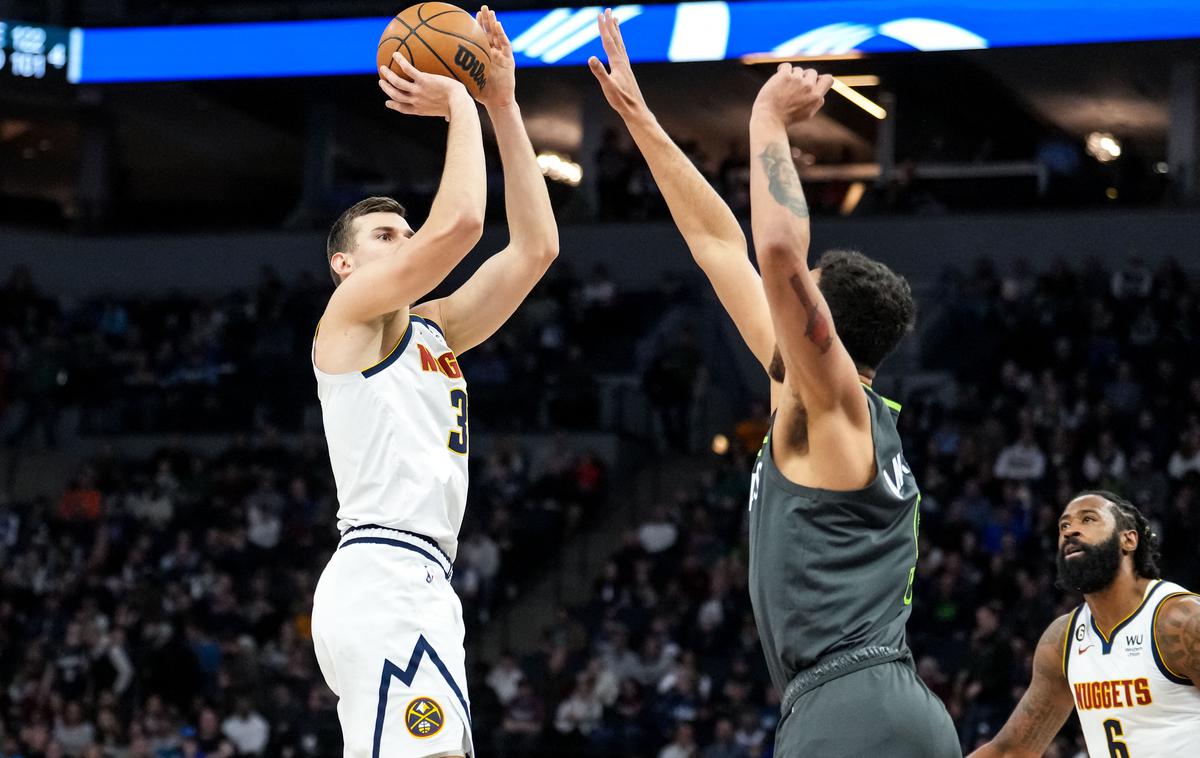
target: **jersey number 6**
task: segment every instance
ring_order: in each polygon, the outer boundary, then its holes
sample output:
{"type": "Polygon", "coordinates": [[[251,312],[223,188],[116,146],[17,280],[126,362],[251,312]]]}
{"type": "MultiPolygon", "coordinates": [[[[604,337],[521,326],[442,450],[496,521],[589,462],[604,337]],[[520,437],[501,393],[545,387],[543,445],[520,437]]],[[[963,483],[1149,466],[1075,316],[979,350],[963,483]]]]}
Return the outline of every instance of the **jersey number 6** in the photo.
{"type": "Polygon", "coordinates": [[[456,420],[458,427],[450,430],[447,445],[450,450],[461,455],[466,455],[468,451],[468,440],[469,436],[468,421],[468,399],[466,391],[460,388],[450,390],[450,403],[456,410],[458,414],[456,420]]]}
{"type": "Polygon", "coordinates": [[[1131,758],[1128,748],[1125,742],[1117,738],[1124,736],[1122,726],[1120,721],[1116,719],[1110,719],[1103,722],[1103,725],[1109,751],[1110,758],[1131,758]]]}

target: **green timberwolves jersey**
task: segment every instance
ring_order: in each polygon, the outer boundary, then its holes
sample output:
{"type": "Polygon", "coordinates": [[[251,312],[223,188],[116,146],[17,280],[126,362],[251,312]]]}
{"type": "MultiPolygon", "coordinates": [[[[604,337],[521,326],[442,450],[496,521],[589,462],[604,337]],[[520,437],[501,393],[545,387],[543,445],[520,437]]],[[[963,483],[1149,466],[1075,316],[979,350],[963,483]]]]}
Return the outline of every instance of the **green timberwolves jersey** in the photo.
{"type": "Polygon", "coordinates": [[[920,495],[914,478],[904,459],[896,423],[900,406],[865,388],[870,412],[877,476],[865,489],[840,492],[805,487],[789,481],[773,464],[771,428],[753,470],[749,511],[750,536],[749,585],[755,619],[773,681],[781,692],[797,673],[825,657],[874,645],[906,650],[905,625],[910,614],[916,561],[920,495]]]}

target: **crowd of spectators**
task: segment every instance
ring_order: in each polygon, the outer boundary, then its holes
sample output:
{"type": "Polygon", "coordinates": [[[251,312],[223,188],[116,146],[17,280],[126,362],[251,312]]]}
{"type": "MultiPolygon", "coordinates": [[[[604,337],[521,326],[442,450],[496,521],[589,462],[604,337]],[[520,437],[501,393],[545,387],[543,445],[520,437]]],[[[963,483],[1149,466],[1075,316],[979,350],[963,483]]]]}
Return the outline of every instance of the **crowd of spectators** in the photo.
{"type": "MultiPolygon", "coordinates": [[[[0,289],[0,434],[7,445],[55,446],[67,412],[77,413],[82,434],[230,432],[269,425],[285,431],[321,428],[309,361],[313,334],[332,286],[307,272],[286,283],[271,269],[264,269],[253,287],[206,299],[174,293],[160,297],[100,296],[72,302],[47,296],[38,289],[27,269],[17,266],[0,289]]],[[[498,335],[462,358],[471,377],[473,414],[497,428],[512,431],[594,428],[599,424],[596,377],[607,371],[635,371],[628,344],[640,334],[648,314],[661,311],[661,298],[620,292],[603,265],[577,277],[568,264],[557,266],[498,335]]]]}
{"type": "MultiPolygon", "coordinates": [[[[319,433],[300,434],[292,444],[263,423],[211,456],[170,445],[143,459],[103,451],[85,462],[57,500],[0,502],[0,757],[333,756],[339,752],[335,705],[316,668],[307,631],[312,589],[336,537],[326,454],[319,433]]],[[[1200,287],[1178,266],[1133,263],[1117,271],[1057,266],[1043,273],[999,273],[985,263],[969,274],[948,274],[923,306],[922,373],[941,371],[942,381],[914,383],[882,373],[905,405],[900,421],[907,457],[925,494],[910,638],[921,676],[947,704],[967,749],[996,731],[1028,680],[1033,643],[1054,616],[1079,601],[1053,588],[1054,523],[1061,506],[1079,488],[1106,487],[1122,492],[1146,511],[1159,535],[1168,578],[1200,587],[1200,382],[1194,345],[1200,341],[1200,287]]],[[[641,511],[647,514],[605,563],[586,604],[554,611],[535,650],[472,662],[471,692],[475,739],[482,753],[504,756],[621,756],[659,758],[767,758],[778,717],[778,695],[767,679],[746,592],[745,508],[749,463],[767,427],[760,407],[730,432],[730,452],[700,458],[641,511]]],[[[610,472],[591,454],[570,452],[557,439],[544,451],[501,440],[473,459],[472,493],[455,576],[473,634],[529,574],[531,546],[559,539],[601,509],[610,472]]],[[[74,318],[15,277],[0,305],[9,360],[27,328],[53,327],[65,343],[79,340],[74,318]]],[[[545,298],[550,314],[534,318],[542,348],[552,350],[588,328],[564,317],[578,300],[615,298],[600,276],[545,298]]],[[[61,389],[60,372],[32,368],[27,356],[11,374],[61,389]]],[[[1070,726],[1048,755],[1066,758],[1083,754],[1070,726]]],[[[178,329],[199,329],[190,315],[178,329]]]]}
{"type": "MultiPolygon", "coordinates": [[[[323,437],[312,433],[290,443],[268,428],[252,435],[235,435],[228,447],[210,456],[173,444],[144,457],[117,455],[111,445],[86,461],[57,499],[13,500],[0,494],[0,757],[67,756],[149,758],[250,755],[325,756],[341,754],[335,702],[317,671],[308,627],[314,584],[336,543],[336,505],[323,437]]],[[[607,468],[592,454],[556,440],[540,449],[506,440],[472,458],[472,490],[453,577],[472,635],[539,565],[537,545],[559,543],[586,523],[605,494],[607,468]]]]}

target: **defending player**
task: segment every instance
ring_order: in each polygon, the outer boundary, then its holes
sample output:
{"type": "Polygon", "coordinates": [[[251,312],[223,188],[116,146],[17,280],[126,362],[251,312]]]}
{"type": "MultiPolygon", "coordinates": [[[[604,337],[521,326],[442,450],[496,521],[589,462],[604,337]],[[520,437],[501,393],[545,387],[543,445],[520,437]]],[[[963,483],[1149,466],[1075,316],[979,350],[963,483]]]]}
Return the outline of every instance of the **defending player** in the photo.
{"type": "Polygon", "coordinates": [[[1034,655],[1032,682],[1008,721],[992,741],[972,754],[971,758],[1042,756],[1074,707],[1077,711],[1091,758],[1139,758],[1200,755],[1200,598],[1177,585],[1161,579],[1157,563],[1157,540],[1146,519],[1132,503],[1110,492],[1083,492],[1068,504],[1059,519],[1058,576],[1061,587],[1084,594],[1085,603],[1051,623],[1040,639],[1034,655]]]}
{"type": "Polygon", "coordinates": [[[613,108],[621,115],[648,163],[686,242],[744,339],[772,379],[773,429],[753,471],[751,499],[750,585],[754,611],[773,681],[783,694],[783,717],[776,736],[775,756],[938,758],[962,755],[953,725],[941,702],[917,679],[905,641],[915,567],[919,493],[902,454],[894,419],[899,408],[869,388],[877,367],[912,326],[914,306],[907,282],[886,267],[857,253],[831,252],[822,257],[819,270],[808,271],[808,211],[790,155],[785,126],[811,117],[820,107],[832,80],[785,65],[764,87],[755,104],[752,122],[752,223],[763,279],[748,260],[744,236],[731,212],[656,122],[640,94],[615,20],[606,11],[598,22],[611,73],[596,58],[588,62],[613,108]]]}
{"type": "Polygon", "coordinates": [[[336,285],[314,341],[313,362],[339,501],[338,526],[343,536],[316,589],[312,622],[314,643],[323,676],[336,694],[347,756],[471,756],[473,751],[465,673],[463,612],[449,581],[466,500],[469,429],[466,383],[455,357],[491,336],[510,316],[557,256],[558,238],[548,194],[514,98],[514,64],[509,40],[486,5],[477,17],[493,48],[489,82],[480,98],[493,123],[504,169],[510,245],[486,261],[462,287],[443,299],[412,305],[442,281],[480,239],[485,201],[485,171],[480,124],[475,104],[458,81],[417,71],[399,54],[395,58],[411,82],[381,68],[381,86],[393,111],[448,119],[449,131],[442,181],[425,224],[413,234],[398,203],[387,198],[369,198],[352,207],[335,223],[329,237],[328,261],[336,285]]]}

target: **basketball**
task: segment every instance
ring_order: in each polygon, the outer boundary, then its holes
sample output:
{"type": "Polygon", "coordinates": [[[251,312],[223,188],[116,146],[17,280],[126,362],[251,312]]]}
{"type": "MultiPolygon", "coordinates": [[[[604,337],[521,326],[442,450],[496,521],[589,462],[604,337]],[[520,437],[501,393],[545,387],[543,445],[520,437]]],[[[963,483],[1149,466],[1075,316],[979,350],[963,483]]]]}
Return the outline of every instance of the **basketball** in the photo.
{"type": "Polygon", "coordinates": [[[454,78],[463,83],[474,98],[478,97],[486,86],[490,57],[490,48],[486,35],[471,14],[451,4],[440,2],[426,2],[408,7],[395,16],[384,30],[377,48],[377,62],[379,67],[387,67],[404,76],[391,57],[398,50],[420,71],[454,78]]]}

